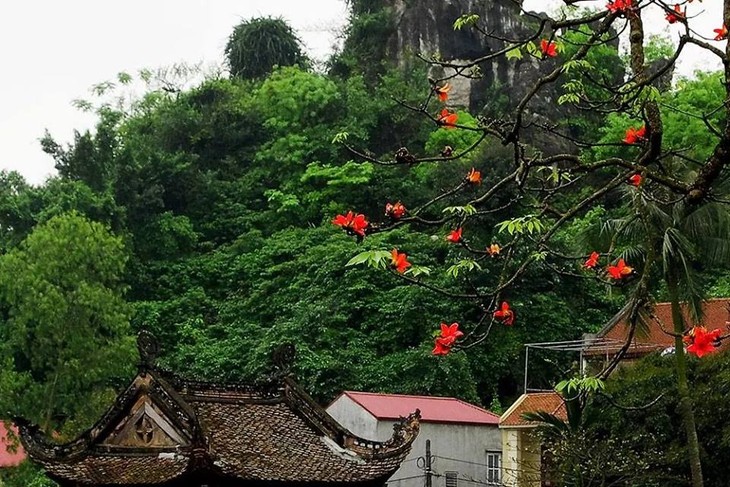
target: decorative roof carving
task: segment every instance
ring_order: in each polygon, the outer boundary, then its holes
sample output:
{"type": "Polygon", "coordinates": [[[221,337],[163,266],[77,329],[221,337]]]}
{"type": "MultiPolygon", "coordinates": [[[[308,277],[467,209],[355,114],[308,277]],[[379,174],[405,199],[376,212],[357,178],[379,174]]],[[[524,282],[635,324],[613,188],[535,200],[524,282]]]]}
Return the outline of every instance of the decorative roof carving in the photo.
{"type": "Polygon", "coordinates": [[[104,485],[184,484],[190,478],[202,476],[233,480],[295,483],[304,482],[325,482],[337,484],[360,483],[366,485],[382,485],[398,468],[410,450],[419,428],[419,411],[395,425],[393,438],[383,443],[357,437],[340,425],[291,379],[289,372],[294,356],[294,348],[289,345],[273,354],[278,378],[271,377],[259,384],[217,384],[187,380],[155,368],[155,358],[159,350],[150,334],[141,334],[139,341],[141,364],[139,373],[104,416],[76,440],[63,445],[52,443],[37,427],[21,419],[17,419],[22,441],[32,459],[41,465],[54,480],[81,486],[104,485]]]}

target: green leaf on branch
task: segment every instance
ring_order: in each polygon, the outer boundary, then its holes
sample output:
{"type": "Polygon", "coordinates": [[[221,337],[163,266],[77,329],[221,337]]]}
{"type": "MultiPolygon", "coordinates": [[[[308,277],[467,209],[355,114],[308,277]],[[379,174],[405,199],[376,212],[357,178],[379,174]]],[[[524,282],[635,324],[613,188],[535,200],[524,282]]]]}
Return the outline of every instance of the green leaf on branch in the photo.
{"type": "Polygon", "coordinates": [[[353,257],[346,263],[346,267],[348,267],[365,264],[370,267],[382,269],[386,268],[391,255],[389,251],[372,250],[363,252],[353,257]]]}
{"type": "Polygon", "coordinates": [[[541,58],[542,58],[542,53],[535,43],[531,42],[528,42],[525,46],[526,49],[529,54],[536,57],[541,58]]]}
{"type": "Polygon", "coordinates": [[[348,140],[349,134],[349,133],[345,131],[346,132],[340,132],[335,135],[332,140],[332,144],[339,144],[343,143],[348,140]]]}
{"type": "Polygon", "coordinates": [[[460,273],[465,272],[470,272],[476,270],[481,270],[482,268],[477,262],[471,259],[467,259],[460,261],[448,268],[446,272],[450,277],[457,278],[460,273]]]}
{"type": "Polygon", "coordinates": [[[429,276],[431,274],[431,270],[429,267],[423,266],[413,266],[404,273],[412,277],[417,277],[423,275],[429,276]]]}
{"type": "Polygon", "coordinates": [[[521,47],[518,45],[513,48],[509,50],[506,52],[506,56],[507,60],[519,59],[517,60],[519,60],[523,58],[523,53],[522,55],[521,47]]]}
{"type": "Polygon", "coordinates": [[[526,216],[504,221],[497,224],[498,233],[504,233],[505,231],[511,235],[520,234],[534,234],[542,232],[545,227],[544,223],[534,215],[526,215],[526,216]]]}
{"type": "Polygon", "coordinates": [[[460,30],[464,27],[469,27],[475,25],[479,20],[479,15],[475,14],[465,14],[456,19],[453,25],[453,30],[460,30]]]}
{"type": "Polygon", "coordinates": [[[567,93],[559,97],[558,102],[559,105],[562,105],[566,103],[576,104],[580,102],[580,97],[575,93],[567,93]]]}
{"type": "Polygon", "coordinates": [[[470,205],[463,206],[456,206],[444,208],[442,211],[444,213],[456,214],[466,216],[470,216],[476,214],[477,210],[474,206],[470,205]]]}

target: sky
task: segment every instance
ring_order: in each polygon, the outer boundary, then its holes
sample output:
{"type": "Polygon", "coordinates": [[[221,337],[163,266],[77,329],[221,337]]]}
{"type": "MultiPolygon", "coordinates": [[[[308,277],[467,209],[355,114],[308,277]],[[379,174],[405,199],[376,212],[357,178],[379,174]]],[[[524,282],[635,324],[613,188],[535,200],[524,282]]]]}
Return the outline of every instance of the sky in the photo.
{"type": "MultiPolygon", "coordinates": [[[[53,160],[40,150],[39,140],[47,129],[56,140],[66,143],[72,140],[74,129],[81,131],[94,127],[94,115],[80,111],[70,103],[78,98],[89,98],[91,85],[115,78],[118,72],[136,73],[141,68],[156,68],[181,62],[211,65],[222,63],[225,43],[234,26],[244,19],[260,16],[282,16],[297,31],[311,57],[323,60],[330,53],[347,19],[346,0],[318,0],[306,2],[302,0],[127,0],[120,2],[93,0],[26,0],[0,2],[0,54],[4,67],[0,82],[0,169],[17,170],[32,184],[41,184],[53,171],[53,160]]],[[[693,22],[697,30],[710,35],[721,17],[719,0],[710,0],[701,4],[693,3],[689,9],[699,15],[693,22]]],[[[691,73],[694,69],[716,66],[706,57],[693,50],[681,66],[682,73],[691,73]]],[[[669,27],[658,10],[648,23],[649,30],[677,37],[678,27],[669,27]]],[[[525,8],[537,10],[559,3],[554,0],[525,0],[525,8]]],[[[600,7],[606,0],[598,0],[594,3],[600,7]]]]}

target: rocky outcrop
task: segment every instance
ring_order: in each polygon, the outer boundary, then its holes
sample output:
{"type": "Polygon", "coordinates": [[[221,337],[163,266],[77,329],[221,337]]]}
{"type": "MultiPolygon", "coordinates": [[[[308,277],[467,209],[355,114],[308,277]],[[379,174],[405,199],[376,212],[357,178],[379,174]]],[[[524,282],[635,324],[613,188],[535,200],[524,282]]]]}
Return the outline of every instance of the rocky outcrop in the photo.
{"type": "MultiPolygon", "coordinates": [[[[522,0],[384,0],[392,13],[395,29],[388,42],[386,52],[389,60],[407,69],[412,62],[420,62],[416,54],[428,59],[433,57],[454,64],[464,63],[504,49],[507,44],[527,39],[536,33],[546,14],[521,11],[522,0]],[[486,36],[472,28],[454,29],[454,21],[464,14],[478,14],[480,27],[493,36],[486,36]]],[[[453,87],[450,94],[449,105],[468,107],[470,113],[509,118],[509,111],[519,103],[540,77],[553,70],[560,61],[552,58],[541,59],[526,54],[520,59],[508,59],[503,54],[481,63],[476,77],[456,77],[449,80],[453,87]]],[[[577,115],[586,116],[570,105],[559,106],[557,100],[562,94],[562,80],[540,91],[529,103],[525,112],[525,123],[541,122],[551,125],[560,120],[569,120],[577,115]]],[[[547,152],[570,151],[576,150],[567,140],[543,134],[541,130],[528,129],[525,134],[530,143],[547,152]]],[[[452,68],[433,65],[430,69],[431,78],[443,78],[454,73],[452,68]]],[[[623,77],[623,71],[617,66],[615,83],[623,77]]],[[[550,31],[544,31],[537,40],[550,37],[550,31]]],[[[613,45],[618,50],[618,40],[613,40],[613,45]]]]}
{"type": "MultiPolygon", "coordinates": [[[[514,0],[390,0],[397,30],[388,43],[388,56],[405,68],[413,60],[416,53],[426,57],[436,56],[440,59],[456,64],[481,57],[504,48],[505,42],[499,39],[522,40],[535,31],[539,20],[521,14],[519,5],[514,0]],[[498,39],[489,39],[470,27],[454,31],[453,24],[462,14],[476,13],[480,18],[480,24],[498,39]]],[[[551,60],[541,61],[526,55],[522,60],[507,60],[503,55],[479,65],[480,79],[471,79],[462,77],[452,80],[454,97],[452,103],[469,107],[473,113],[501,111],[515,105],[540,76],[555,65],[551,60]]],[[[435,67],[434,78],[450,74],[449,69],[441,70],[435,67]]],[[[534,101],[548,103],[553,100],[546,99],[534,101]]]]}

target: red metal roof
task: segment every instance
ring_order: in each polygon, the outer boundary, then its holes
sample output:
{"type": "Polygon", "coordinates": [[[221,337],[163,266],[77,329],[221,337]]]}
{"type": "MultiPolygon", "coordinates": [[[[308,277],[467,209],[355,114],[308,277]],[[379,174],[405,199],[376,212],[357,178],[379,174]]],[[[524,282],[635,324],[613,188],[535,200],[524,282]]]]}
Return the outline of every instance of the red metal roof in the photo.
{"type": "Polygon", "coordinates": [[[0,421],[0,468],[17,466],[26,458],[26,454],[17,437],[18,431],[15,426],[10,426],[15,436],[12,440],[9,438],[7,426],[5,423],[0,421]]]}
{"type": "Polygon", "coordinates": [[[500,420],[500,427],[531,426],[536,426],[537,423],[528,421],[522,418],[522,415],[529,412],[546,412],[554,415],[563,420],[567,420],[567,414],[563,399],[557,392],[546,392],[542,393],[533,393],[523,394],[504,414],[500,420]]]}
{"type": "MultiPolygon", "coordinates": [[[[650,353],[655,350],[661,350],[674,345],[674,337],[663,332],[660,325],[653,320],[649,319],[647,324],[649,329],[644,333],[637,330],[631,347],[628,351],[629,356],[636,355],[640,356],[650,353]]],[[[613,320],[596,336],[606,340],[613,345],[588,346],[584,351],[585,355],[591,356],[611,354],[617,352],[626,341],[630,328],[626,319],[613,320]]],[[[703,305],[703,318],[698,325],[705,326],[710,330],[718,328],[725,329],[729,315],[728,310],[730,304],[730,298],[720,298],[706,301],[703,305]]],[[[668,331],[672,329],[671,303],[657,303],[654,308],[654,313],[668,331]]],[[[689,325],[693,324],[689,317],[685,306],[681,306],[685,321],[689,325]]],[[[728,347],[723,346],[718,350],[722,351],[728,347]]]]}
{"type": "Polygon", "coordinates": [[[421,413],[421,422],[442,423],[476,424],[483,425],[499,425],[499,416],[487,410],[455,398],[446,397],[403,395],[346,391],[341,394],[348,397],[366,410],[376,418],[382,420],[395,420],[404,417],[418,409],[421,413]]]}

